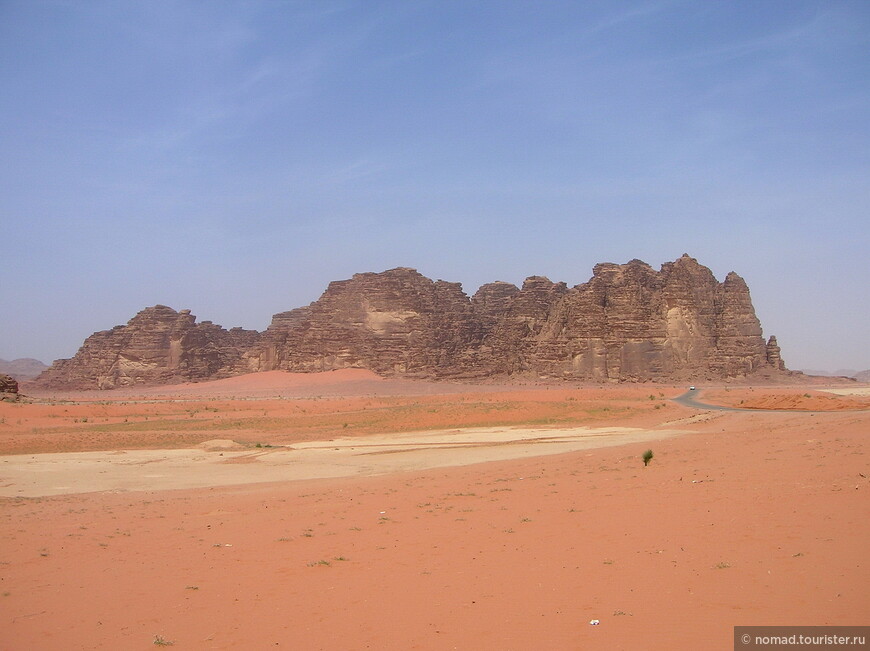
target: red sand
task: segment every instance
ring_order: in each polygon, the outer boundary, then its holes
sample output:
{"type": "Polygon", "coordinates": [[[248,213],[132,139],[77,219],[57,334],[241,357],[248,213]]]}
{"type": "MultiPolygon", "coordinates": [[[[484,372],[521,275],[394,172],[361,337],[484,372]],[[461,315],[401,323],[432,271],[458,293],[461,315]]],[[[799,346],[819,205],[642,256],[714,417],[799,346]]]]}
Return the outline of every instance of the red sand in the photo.
{"type": "Polygon", "coordinates": [[[870,397],[862,396],[834,395],[807,387],[764,387],[762,388],[736,391],[728,390],[706,391],[704,399],[716,404],[749,409],[758,409],[762,410],[781,409],[815,411],[830,411],[870,409],[870,397]]]}
{"type": "MultiPolygon", "coordinates": [[[[733,625],[864,625],[870,616],[866,551],[870,542],[868,412],[795,413],[699,412],[672,405],[654,409],[659,388],[635,387],[577,390],[565,397],[611,400],[632,425],[680,421],[696,433],[651,443],[378,477],[144,493],[97,493],[48,498],[0,500],[4,535],[0,555],[0,636],[3,650],[146,649],[162,638],[183,649],[651,649],[731,649],[733,625]],[[649,446],[656,454],[646,469],[639,455],[649,446]]],[[[541,390],[519,389],[492,397],[490,418],[502,417],[498,405],[511,404],[514,416],[564,412],[562,400],[545,403],[541,390]]],[[[29,411],[48,421],[50,405],[2,406],[7,449],[28,426],[29,411]]],[[[469,420],[468,394],[419,403],[414,413],[469,420]]],[[[91,409],[91,417],[118,422],[121,405],[68,405],[67,409],[91,409]]],[[[590,409],[584,417],[619,425],[619,416],[590,409]]],[[[324,418],[356,399],[322,401],[324,418]]],[[[408,398],[387,414],[401,420],[408,398]]],[[[39,440],[64,440],[57,430],[39,440]]],[[[220,409],[241,409],[243,405],[220,402],[220,409]]]]}

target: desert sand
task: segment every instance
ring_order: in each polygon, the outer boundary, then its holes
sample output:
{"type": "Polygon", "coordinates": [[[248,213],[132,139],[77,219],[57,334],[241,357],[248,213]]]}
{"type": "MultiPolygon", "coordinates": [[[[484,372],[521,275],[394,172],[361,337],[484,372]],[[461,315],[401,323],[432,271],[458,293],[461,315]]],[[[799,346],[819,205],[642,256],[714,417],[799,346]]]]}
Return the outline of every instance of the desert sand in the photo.
{"type": "Polygon", "coordinates": [[[161,643],[181,649],[731,649],[733,625],[862,624],[870,621],[866,551],[870,542],[867,395],[824,393],[817,387],[704,387],[700,399],[747,410],[714,412],[670,403],[684,388],[647,385],[591,387],[473,385],[381,380],[363,371],[318,375],[262,374],[209,383],[112,392],[40,395],[35,403],[0,403],[0,606],[2,649],[150,649],[161,643]],[[648,468],[640,459],[646,448],[655,451],[648,468]]]}

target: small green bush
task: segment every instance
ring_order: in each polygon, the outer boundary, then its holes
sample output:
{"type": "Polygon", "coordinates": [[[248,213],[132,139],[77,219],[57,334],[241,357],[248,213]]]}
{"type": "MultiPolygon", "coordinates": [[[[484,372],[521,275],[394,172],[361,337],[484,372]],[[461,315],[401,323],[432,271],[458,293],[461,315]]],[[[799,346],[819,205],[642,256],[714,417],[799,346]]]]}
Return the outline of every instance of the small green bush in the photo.
{"type": "Polygon", "coordinates": [[[642,457],[643,463],[644,461],[644,466],[648,466],[649,462],[653,459],[654,455],[651,449],[649,449],[643,453],[642,457]]]}

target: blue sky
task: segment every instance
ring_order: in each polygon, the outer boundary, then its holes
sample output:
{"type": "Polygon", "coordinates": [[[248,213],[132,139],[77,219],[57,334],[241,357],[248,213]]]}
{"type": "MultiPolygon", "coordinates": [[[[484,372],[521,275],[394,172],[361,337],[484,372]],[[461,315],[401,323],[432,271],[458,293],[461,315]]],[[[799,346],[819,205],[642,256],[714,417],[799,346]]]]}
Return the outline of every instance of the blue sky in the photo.
{"type": "Polygon", "coordinates": [[[574,285],[587,281],[596,262],[642,259],[657,268],[687,252],[722,278],[733,269],[747,280],[766,335],[776,334],[790,368],[870,369],[870,218],[870,4],[864,0],[582,2],[576,1],[178,1],[0,0],[0,357],[70,358],[87,335],[123,323],[145,306],[161,303],[228,326],[265,329],[272,314],[315,301],[329,282],[357,273],[410,265],[431,278],[461,282],[469,295],[486,282],[542,275],[574,285]]]}

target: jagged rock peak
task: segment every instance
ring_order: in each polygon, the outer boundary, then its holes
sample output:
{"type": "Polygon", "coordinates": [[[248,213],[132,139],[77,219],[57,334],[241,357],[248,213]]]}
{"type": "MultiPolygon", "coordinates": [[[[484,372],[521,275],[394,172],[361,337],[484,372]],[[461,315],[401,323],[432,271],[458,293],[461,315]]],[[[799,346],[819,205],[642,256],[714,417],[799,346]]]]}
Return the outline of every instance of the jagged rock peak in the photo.
{"type": "Polygon", "coordinates": [[[776,370],[785,370],[785,365],[781,355],[781,350],[777,343],[777,340],[775,336],[771,335],[766,345],[766,358],[769,365],[776,370]]]}

